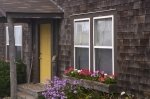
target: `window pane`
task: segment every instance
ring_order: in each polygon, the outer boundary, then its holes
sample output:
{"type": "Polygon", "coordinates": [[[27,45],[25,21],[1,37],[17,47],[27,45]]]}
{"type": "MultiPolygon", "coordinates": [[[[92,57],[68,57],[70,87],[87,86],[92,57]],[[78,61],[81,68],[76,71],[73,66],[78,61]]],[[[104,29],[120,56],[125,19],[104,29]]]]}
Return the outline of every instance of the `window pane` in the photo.
{"type": "Polygon", "coordinates": [[[84,69],[82,68],[86,69],[89,69],[89,49],[87,48],[75,48],[75,61],[76,69],[84,69]]]}
{"type": "Polygon", "coordinates": [[[86,21],[79,21],[74,23],[74,44],[77,45],[89,45],[89,21],[88,20],[86,21]]]}
{"type": "Polygon", "coordinates": [[[16,46],[16,59],[21,59],[21,46],[16,46]]]}
{"type": "Polygon", "coordinates": [[[112,18],[106,18],[104,19],[95,19],[94,22],[94,45],[97,46],[112,46],[112,18]]]}
{"type": "Polygon", "coordinates": [[[22,26],[15,26],[14,30],[15,38],[15,45],[18,46],[22,46],[22,26]]]}
{"type": "MultiPolygon", "coordinates": [[[[22,26],[16,26],[15,25],[14,30],[15,44],[17,46],[22,46],[22,26]]],[[[9,45],[9,38],[8,25],[6,28],[6,45],[9,45]]]]}
{"type": "MultiPolygon", "coordinates": [[[[16,46],[16,59],[21,59],[21,46],[16,46]]],[[[6,59],[9,60],[9,45],[7,45],[7,54],[6,59]]]]}
{"type": "Polygon", "coordinates": [[[7,52],[6,56],[6,60],[9,60],[9,45],[5,46],[7,47],[6,50],[7,48],[6,54],[7,52]]]}
{"type": "Polygon", "coordinates": [[[6,27],[6,45],[9,45],[9,36],[8,31],[8,27],[6,27]]]}
{"type": "Polygon", "coordinates": [[[112,50],[110,49],[95,49],[95,68],[96,70],[100,70],[105,72],[109,74],[112,74],[112,50]]]}

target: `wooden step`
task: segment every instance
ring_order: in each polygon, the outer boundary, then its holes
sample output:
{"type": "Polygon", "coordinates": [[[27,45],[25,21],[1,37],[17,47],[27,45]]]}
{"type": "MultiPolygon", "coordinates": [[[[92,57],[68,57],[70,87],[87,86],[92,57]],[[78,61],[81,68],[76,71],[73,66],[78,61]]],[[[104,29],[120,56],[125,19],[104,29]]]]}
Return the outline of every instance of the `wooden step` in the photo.
{"type": "Polygon", "coordinates": [[[40,83],[36,84],[26,84],[18,85],[18,89],[17,87],[18,92],[21,92],[26,94],[37,98],[40,94],[41,95],[42,92],[45,91],[45,86],[42,84],[38,84],[40,83]]]}
{"type": "Polygon", "coordinates": [[[36,97],[34,97],[28,94],[21,92],[17,92],[17,99],[39,99],[36,97]]]}

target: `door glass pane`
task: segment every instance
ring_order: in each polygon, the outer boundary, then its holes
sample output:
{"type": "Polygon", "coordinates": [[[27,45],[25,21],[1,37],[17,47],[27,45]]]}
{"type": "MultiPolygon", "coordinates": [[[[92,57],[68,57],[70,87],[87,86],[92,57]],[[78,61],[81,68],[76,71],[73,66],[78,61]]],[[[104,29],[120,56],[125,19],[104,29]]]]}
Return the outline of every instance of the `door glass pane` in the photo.
{"type": "Polygon", "coordinates": [[[95,49],[95,68],[96,70],[100,70],[105,72],[109,74],[112,74],[112,49],[95,49]]]}
{"type": "Polygon", "coordinates": [[[76,69],[89,69],[89,49],[87,48],[75,48],[75,61],[76,69]]]}
{"type": "Polygon", "coordinates": [[[94,22],[94,45],[97,46],[112,46],[112,18],[106,18],[104,19],[95,19],[94,22]]]}
{"type": "Polygon", "coordinates": [[[74,44],[77,45],[89,45],[89,21],[88,20],[86,21],[78,21],[74,23],[74,44]]]}

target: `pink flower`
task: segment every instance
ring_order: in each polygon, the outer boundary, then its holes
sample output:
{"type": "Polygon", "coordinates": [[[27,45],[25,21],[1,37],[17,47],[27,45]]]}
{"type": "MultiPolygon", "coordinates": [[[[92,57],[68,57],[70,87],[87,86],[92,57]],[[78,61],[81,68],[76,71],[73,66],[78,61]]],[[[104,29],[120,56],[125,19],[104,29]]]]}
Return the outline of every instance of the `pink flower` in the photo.
{"type": "Polygon", "coordinates": [[[69,67],[68,66],[64,72],[66,74],[70,73],[70,72],[74,71],[74,67],[70,66],[69,67]]]}
{"type": "Polygon", "coordinates": [[[91,72],[87,69],[80,69],[82,70],[78,73],[81,75],[85,76],[89,76],[93,73],[91,72]]]}

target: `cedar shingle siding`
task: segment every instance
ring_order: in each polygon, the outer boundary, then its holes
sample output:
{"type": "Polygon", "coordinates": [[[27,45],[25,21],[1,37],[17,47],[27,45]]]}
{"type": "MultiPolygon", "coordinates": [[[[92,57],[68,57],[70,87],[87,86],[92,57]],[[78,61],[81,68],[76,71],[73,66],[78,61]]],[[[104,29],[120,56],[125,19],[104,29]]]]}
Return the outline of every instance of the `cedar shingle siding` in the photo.
{"type": "Polygon", "coordinates": [[[5,24],[0,24],[0,58],[2,61],[5,57],[5,33],[4,35],[5,28],[5,24]]]}
{"type": "MultiPolygon", "coordinates": [[[[74,14],[86,13],[90,12],[107,10],[111,9],[115,9],[115,35],[116,45],[115,49],[117,50],[115,54],[116,60],[115,68],[118,68],[118,84],[122,89],[123,90],[131,90],[131,92],[135,92],[138,96],[141,99],[149,95],[150,93],[150,15],[149,17],[150,11],[150,1],[148,0],[55,0],[64,10],[64,17],[65,17],[62,23],[63,26],[62,26],[60,34],[59,45],[59,66],[63,68],[60,69],[63,70],[65,66],[73,65],[72,56],[73,58],[73,33],[72,26],[73,24],[72,17],[76,18],[81,17],[88,17],[88,13],[87,15],[71,16],[74,14]]],[[[103,15],[103,13],[99,13],[98,15],[103,15]]],[[[111,13],[111,11],[108,11],[107,14],[111,13]]]]}

